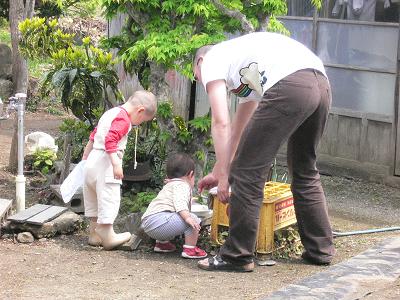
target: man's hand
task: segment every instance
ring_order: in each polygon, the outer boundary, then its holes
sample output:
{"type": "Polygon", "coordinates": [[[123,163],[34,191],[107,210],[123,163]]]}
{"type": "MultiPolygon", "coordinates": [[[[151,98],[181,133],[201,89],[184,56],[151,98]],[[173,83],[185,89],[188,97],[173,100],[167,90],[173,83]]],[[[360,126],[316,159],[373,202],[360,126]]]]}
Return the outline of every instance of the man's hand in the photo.
{"type": "Polygon", "coordinates": [[[218,185],[218,179],[212,174],[214,173],[209,173],[209,174],[202,178],[198,183],[198,188],[200,194],[204,189],[208,190],[218,185]]]}
{"type": "Polygon", "coordinates": [[[219,200],[223,203],[228,203],[230,199],[229,188],[229,183],[227,178],[221,178],[218,183],[218,191],[217,195],[219,200]]]}

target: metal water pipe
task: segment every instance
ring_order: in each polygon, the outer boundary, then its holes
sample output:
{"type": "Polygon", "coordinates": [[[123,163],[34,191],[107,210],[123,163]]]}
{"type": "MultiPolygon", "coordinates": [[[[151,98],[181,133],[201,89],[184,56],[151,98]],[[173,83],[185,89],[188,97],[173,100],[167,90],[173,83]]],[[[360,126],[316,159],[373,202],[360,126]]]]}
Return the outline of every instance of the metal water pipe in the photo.
{"type": "Polygon", "coordinates": [[[18,172],[16,178],[16,206],[17,212],[25,210],[25,184],[26,180],[23,173],[24,165],[24,114],[26,98],[26,93],[18,93],[14,96],[17,100],[17,104],[18,130],[18,172]]]}

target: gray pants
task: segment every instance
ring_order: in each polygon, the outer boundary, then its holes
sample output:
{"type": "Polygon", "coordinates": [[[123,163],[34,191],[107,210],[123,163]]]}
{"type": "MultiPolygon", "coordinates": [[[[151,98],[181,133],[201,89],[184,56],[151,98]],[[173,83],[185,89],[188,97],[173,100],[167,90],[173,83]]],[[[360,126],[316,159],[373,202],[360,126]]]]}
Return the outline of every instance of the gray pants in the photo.
{"type": "MultiPolygon", "coordinates": [[[[154,239],[161,241],[168,241],[182,234],[189,235],[193,234],[193,228],[184,221],[178,213],[172,212],[161,212],[146,217],[142,222],[141,228],[145,231],[147,235],[154,239]]],[[[195,215],[192,212],[190,216],[200,224],[201,220],[195,215]]]]}
{"type": "Polygon", "coordinates": [[[301,240],[309,256],[322,261],[330,261],[335,251],[333,244],[332,230],[328,216],[325,196],[321,185],[319,173],[316,167],[316,150],[324,130],[331,101],[331,94],[329,82],[323,75],[316,71],[308,69],[296,72],[286,77],[267,91],[244,131],[230,170],[230,182],[232,190],[230,201],[230,213],[229,236],[220,251],[222,258],[227,261],[239,265],[247,264],[253,260],[261,206],[263,199],[263,189],[272,162],[282,144],[288,140],[287,156],[289,171],[292,178],[291,188],[293,193],[295,209],[301,240]]]}

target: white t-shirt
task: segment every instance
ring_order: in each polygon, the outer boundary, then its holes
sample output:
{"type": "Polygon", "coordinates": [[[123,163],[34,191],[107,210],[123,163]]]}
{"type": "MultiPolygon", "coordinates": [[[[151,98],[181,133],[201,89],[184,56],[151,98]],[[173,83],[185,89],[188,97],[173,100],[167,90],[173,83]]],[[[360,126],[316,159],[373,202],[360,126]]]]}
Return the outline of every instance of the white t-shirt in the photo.
{"type": "Polygon", "coordinates": [[[256,32],[226,41],[220,43],[212,47],[205,55],[201,68],[202,83],[206,89],[206,84],[212,81],[221,79],[226,80],[227,89],[242,99],[240,102],[251,100],[255,100],[259,101],[265,92],[283,78],[299,70],[310,68],[318,70],[326,76],[326,73],[322,62],[315,54],[302,44],[290,38],[280,34],[264,32],[256,32]]]}

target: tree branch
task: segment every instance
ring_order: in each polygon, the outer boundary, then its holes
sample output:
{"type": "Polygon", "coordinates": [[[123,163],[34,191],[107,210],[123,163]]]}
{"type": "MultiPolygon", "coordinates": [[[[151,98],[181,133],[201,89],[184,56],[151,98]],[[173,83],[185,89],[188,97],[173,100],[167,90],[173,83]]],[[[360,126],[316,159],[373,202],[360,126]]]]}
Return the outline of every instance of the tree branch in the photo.
{"type": "Polygon", "coordinates": [[[243,30],[248,33],[253,32],[254,32],[254,28],[252,24],[247,20],[246,16],[239,11],[237,10],[233,10],[226,7],[218,0],[211,0],[211,1],[220,12],[228,16],[236,19],[240,21],[243,30]]]}
{"type": "Polygon", "coordinates": [[[125,3],[126,10],[129,16],[140,26],[144,33],[146,33],[145,28],[145,26],[149,19],[147,15],[140,12],[136,9],[135,8],[131,2],[126,2],[128,3],[125,3]]]}
{"type": "Polygon", "coordinates": [[[261,13],[257,15],[257,18],[259,22],[259,25],[256,31],[266,31],[269,20],[268,15],[261,13]]]}

